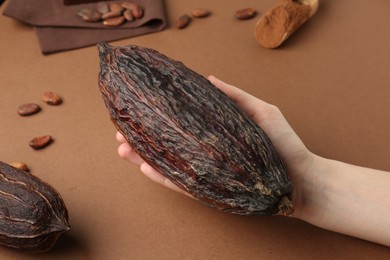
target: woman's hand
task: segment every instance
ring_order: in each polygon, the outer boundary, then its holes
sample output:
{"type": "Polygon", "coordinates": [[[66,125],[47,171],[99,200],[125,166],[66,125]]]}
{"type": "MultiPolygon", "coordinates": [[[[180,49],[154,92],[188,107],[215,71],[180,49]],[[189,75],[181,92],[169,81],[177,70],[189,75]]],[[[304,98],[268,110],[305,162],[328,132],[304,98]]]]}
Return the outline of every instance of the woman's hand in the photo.
{"type": "MultiPolygon", "coordinates": [[[[267,133],[286,167],[294,188],[292,196],[292,200],[295,210],[292,216],[326,229],[390,246],[390,226],[388,222],[390,215],[390,173],[356,166],[320,157],[310,152],[292,129],[278,108],[259,99],[235,87],[225,83],[213,76],[208,77],[214,85],[225,93],[267,133]]],[[[143,173],[154,181],[181,193],[191,196],[176,186],[140,158],[129,145],[119,132],[116,139],[121,143],[118,149],[119,156],[138,165],[143,173]]]]}

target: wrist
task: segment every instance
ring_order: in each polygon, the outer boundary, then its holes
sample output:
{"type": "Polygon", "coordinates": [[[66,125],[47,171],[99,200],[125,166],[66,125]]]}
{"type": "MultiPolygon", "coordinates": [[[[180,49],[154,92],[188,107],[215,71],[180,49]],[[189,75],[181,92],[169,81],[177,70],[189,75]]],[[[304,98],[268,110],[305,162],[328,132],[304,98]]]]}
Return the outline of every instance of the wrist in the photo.
{"type": "Polygon", "coordinates": [[[291,217],[293,217],[312,223],[321,218],[322,212],[324,212],[320,209],[326,205],[326,199],[324,199],[324,195],[328,192],[326,187],[327,179],[327,174],[329,166],[329,160],[311,153],[308,157],[308,161],[303,169],[297,174],[291,177],[294,186],[294,190],[292,196],[292,202],[295,208],[295,210],[291,217]]]}

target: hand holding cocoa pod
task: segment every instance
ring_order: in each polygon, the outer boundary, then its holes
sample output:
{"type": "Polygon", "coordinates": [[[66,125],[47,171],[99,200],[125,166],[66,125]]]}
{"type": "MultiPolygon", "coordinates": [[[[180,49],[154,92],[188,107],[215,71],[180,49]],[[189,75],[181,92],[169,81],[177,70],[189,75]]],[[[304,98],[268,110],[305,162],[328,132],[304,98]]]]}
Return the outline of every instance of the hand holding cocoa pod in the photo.
{"type": "MultiPolygon", "coordinates": [[[[300,176],[302,166],[313,156],[307,149],[288,123],[278,108],[259,99],[235,87],[224,82],[213,76],[208,76],[209,81],[226,94],[229,98],[235,102],[242,111],[251,116],[256,123],[260,125],[263,130],[267,133],[289,171],[289,175],[294,176],[300,176]]],[[[167,178],[141,158],[134,149],[127,141],[120,132],[117,131],[116,138],[119,143],[118,152],[119,156],[126,160],[139,166],[141,171],[149,178],[155,182],[182,194],[192,197],[189,193],[178,187],[167,178]]]]}
{"type": "MultiPolygon", "coordinates": [[[[240,108],[255,120],[269,136],[286,166],[294,188],[292,199],[295,209],[292,216],[322,228],[382,244],[390,247],[390,228],[388,221],[390,214],[390,172],[381,171],[352,165],[320,157],[309,151],[291,127],[278,108],[259,99],[233,86],[227,84],[210,75],[209,80],[232,99],[240,108]],[[355,221],[350,221],[351,217],[355,221]]],[[[128,143],[124,137],[118,132],[116,137],[119,142],[118,152],[121,157],[140,166],[141,172],[154,181],[176,191],[189,195],[177,186],[142,159],[128,143]]]]}
{"type": "Polygon", "coordinates": [[[284,167],[270,139],[258,125],[242,111],[223,93],[202,76],[186,67],[183,63],[173,60],[154,50],[137,46],[128,46],[114,47],[102,43],[98,45],[100,60],[99,88],[113,123],[117,128],[135,148],[142,158],[193,197],[211,207],[236,214],[254,214],[267,215],[279,212],[288,215],[294,211],[290,199],[292,188],[284,167]]]}

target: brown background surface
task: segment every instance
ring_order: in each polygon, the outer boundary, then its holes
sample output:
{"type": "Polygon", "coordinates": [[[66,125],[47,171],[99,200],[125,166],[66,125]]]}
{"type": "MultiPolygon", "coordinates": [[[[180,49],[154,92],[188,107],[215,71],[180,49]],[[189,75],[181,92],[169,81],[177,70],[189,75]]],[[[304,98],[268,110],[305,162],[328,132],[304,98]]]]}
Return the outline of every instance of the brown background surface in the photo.
{"type": "MultiPolygon", "coordinates": [[[[141,174],[136,167],[118,157],[114,129],[97,89],[98,62],[97,49],[92,47],[45,56],[41,55],[33,28],[2,16],[0,20],[0,143],[0,160],[7,162],[24,161],[29,164],[33,173],[53,185],[62,195],[70,213],[71,232],[62,238],[51,253],[43,255],[28,255],[0,247],[0,259],[388,259],[390,250],[386,247],[324,230],[292,218],[279,217],[237,216],[219,212],[153,183],[141,174]],[[31,137],[51,133],[56,141],[44,150],[34,151],[27,145],[31,137]],[[38,115],[22,118],[16,112],[17,106],[26,102],[37,102],[44,108],[38,115]],[[55,91],[62,95],[64,103],[56,108],[41,103],[41,94],[47,90],[55,91]]],[[[171,57],[182,61],[191,68],[206,76],[212,74],[280,107],[292,126],[310,149],[319,155],[364,166],[390,171],[390,87],[390,2],[385,0],[375,1],[339,1],[321,0],[318,14],[279,49],[270,51],[257,45],[253,36],[256,20],[238,21],[232,17],[235,10],[252,5],[263,14],[275,1],[198,0],[194,1],[166,0],[166,10],[170,25],[162,32],[111,43],[115,45],[135,44],[154,48],[171,57]],[[196,7],[206,7],[213,11],[213,15],[206,19],[196,20],[185,30],[177,30],[173,25],[178,16],[196,7]]]]}

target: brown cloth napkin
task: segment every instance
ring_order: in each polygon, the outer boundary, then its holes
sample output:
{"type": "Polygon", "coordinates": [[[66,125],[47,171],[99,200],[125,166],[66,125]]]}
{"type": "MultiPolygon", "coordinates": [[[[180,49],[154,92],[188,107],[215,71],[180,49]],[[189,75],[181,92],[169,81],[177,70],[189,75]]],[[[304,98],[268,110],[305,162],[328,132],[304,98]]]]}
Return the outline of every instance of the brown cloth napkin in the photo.
{"type": "MultiPolygon", "coordinates": [[[[144,16],[140,19],[133,22],[128,22],[118,27],[113,28],[109,28],[100,23],[88,23],[83,21],[77,14],[80,9],[96,7],[96,3],[90,3],[75,5],[64,5],[63,0],[9,0],[3,14],[7,16],[34,26],[41,50],[43,54],[47,54],[90,46],[102,41],[110,41],[122,39],[160,31],[164,29],[166,25],[166,20],[163,3],[163,0],[131,0],[144,8],[144,16]]],[[[114,2],[124,2],[123,1],[111,1],[114,2]]]]}

